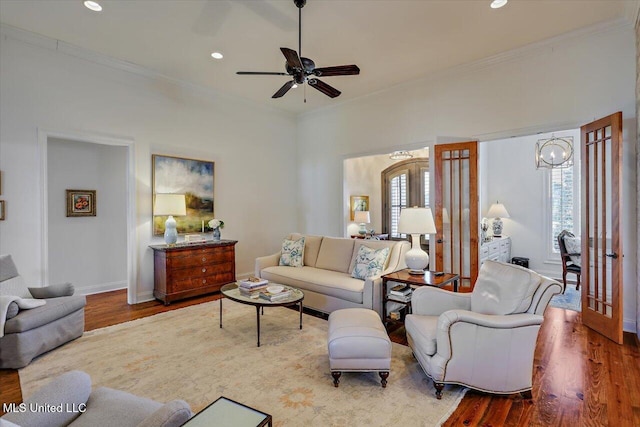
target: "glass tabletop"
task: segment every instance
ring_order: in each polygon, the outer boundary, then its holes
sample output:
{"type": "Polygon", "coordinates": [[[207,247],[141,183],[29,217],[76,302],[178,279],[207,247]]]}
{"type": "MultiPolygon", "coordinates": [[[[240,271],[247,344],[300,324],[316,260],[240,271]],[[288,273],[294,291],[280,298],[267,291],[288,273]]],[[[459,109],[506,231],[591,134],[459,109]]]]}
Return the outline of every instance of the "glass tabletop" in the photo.
{"type": "Polygon", "coordinates": [[[206,427],[214,425],[221,427],[248,427],[271,425],[271,416],[267,414],[245,405],[222,396],[197,414],[188,421],[184,426],[194,427],[201,426],[206,427]]]}
{"type": "MultiPolygon", "coordinates": [[[[220,290],[223,295],[228,298],[236,301],[254,305],[280,305],[296,303],[304,299],[304,293],[299,289],[289,286],[282,286],[291,291],[290,297],[273,301],[268,300],[264,298],[253,296],[254,297],[242,294],[238,288],[238,283],[231,283],[223,286],[220,290]]],[[[276,285],[276,283],[270,283],[270,285],[276,285]]]]}

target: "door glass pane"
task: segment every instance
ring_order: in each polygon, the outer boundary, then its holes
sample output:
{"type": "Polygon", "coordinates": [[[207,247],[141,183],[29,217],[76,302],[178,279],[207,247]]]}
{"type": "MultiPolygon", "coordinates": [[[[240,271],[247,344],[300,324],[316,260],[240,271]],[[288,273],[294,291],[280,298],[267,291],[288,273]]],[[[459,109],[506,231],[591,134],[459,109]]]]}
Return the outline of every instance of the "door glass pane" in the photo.
{"type": "MultiPolygon", "coordinates": [[[[595,206],[597,203],[596,199],[595,182],[594,178],[596,170],[594,161],[595,157],[595,148],[594,144],[589,144],[587,148],[588,156],[589,180],[588,185],[588,200],[592,201],[588,210],[588,236],[589,248],[588,265],[584,265],[589,269],[590,277],[593,279],[588,282],[588,294],[587,296],[589,309],[596,310],[596,305],[595,300],[597,276],[596,277],[595,260],[597,259],[596,248],[597,243],[595,231],[596,225],[596,210],[595,206]]],[[[593,133],[588,133],[590,138],[593,133]]],[[[583,259],[583,265],[587,260],[583,259]]]]}
{"type": "Polygon", "coordinates": [[[604,210],[603,227],[603,240],[602,244],[603,248],[603,289],[602,296],[605,302],[605,315],[612,318],[612,272],[612,258],[605,255],[613,253],[612,240],[612,228],[611,216],[606,213],[613,212],[612,201],[613,190],[611,177],[612,173],[611,168],[612,164],[611,141],[610,136],[604,140],[604,166],[603,183],[604,197],[603,202],[606,206],[606,210],[604,210]]]}

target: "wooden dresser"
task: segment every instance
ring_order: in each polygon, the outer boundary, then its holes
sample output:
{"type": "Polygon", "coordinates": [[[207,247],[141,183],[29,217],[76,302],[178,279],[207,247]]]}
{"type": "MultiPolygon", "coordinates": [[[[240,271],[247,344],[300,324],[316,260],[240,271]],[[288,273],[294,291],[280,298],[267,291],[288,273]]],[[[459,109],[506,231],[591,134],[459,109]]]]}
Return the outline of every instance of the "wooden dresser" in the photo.
{"type": "Polygon", "coordinates": [[[222,240],[217,242],[209,241],[194,244],[160,245],[150,245],[154,252],[154,297],[162,301],[167,305],[171,302],[185,298],[219,291],[222,285],[235,281],[235,240],[222,240]]]}

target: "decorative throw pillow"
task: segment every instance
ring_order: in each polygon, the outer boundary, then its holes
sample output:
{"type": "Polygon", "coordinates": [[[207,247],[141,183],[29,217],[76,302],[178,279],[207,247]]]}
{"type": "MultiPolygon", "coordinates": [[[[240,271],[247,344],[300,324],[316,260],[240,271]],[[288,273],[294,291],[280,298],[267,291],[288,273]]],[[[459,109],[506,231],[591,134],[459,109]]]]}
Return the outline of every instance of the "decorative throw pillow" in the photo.
{"type": "Polygon", "coordinates": [[[379,275],[383,270],[385,263],[390,251],[389,247],[376,250],[363,245],[359,248],[352,275],[352,277],[359,279],[365,280],[368,278],[379,275]]]}
{"type": "Polygon", "coordinates": [[[302,267],[303,265],[305,238],[303,237],[297,240],[291,240],[285,239],[282,245],[281,255],[279,265],[283,266],[302,267]]]}
{"type": "MultiPolygon", "coordinates": [[[[564,239],[565,246],[568,254],[581,254],[581,242],[580,238],[574,237],[565,236],[564,239]]],[[[581,255],[570,255],[570,258],[573,263],[578,266],[581,266],[581,255]]]]}

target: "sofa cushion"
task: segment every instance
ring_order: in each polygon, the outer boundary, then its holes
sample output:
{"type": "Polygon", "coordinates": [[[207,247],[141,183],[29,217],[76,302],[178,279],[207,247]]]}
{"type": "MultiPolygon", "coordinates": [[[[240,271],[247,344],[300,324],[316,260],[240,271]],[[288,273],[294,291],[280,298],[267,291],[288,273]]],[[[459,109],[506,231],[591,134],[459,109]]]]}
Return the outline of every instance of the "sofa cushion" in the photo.
{"type": "Polygon", "coordinates": [[[355,278],[364,280],[371,277],[376,276],[381,274],[387,261],[390,250],[388,247],[377,249],[372,249],[365,245],[360,245],[358,251],[355,262],[355,266],[351,275],[355,278]]]}
{"type": "Polygon", "coordinates": [[[11,255],[0,255],[0,282],[2,282],[15,277],[19,275],[15,264],[12,259],[11,255]]]}
{"type": "Polygon", "coordinates": [[[301,267],[303,266],[305,238],[303,237],[297,240],[293,240],[285,239],[282,245],[281,254],[279,264],[281,266],[301,267]]]}
{"type": "Polygon", "coordinates": [[[86,298],[83,296],[73,296],[47,299],[45,305],[33,309],[25,310],[21,310],[17,316],[7,321],[5,325],[5,334],[22,332],[30,330],[64,317],[82,308],[86,305],[86,298]]]}
{"type": "Polygon", "coordinates": [[[301,268],[296,268],[281,266],[266,267],[261,272],[261,277],[273,282],[287,285],[329,296],[360,304],[363,302],[364,281],[350,277],[348,274],[334,271],[305,266],[301,268]]]}
{"type": "Polygon", "coordinates": [[[76,419],[70,426],[79,427],[85,426],[90,427],[101,425],[109,425],[121,427],[135,427],[164,405],[147,398],[141,397],[122,391],[103,387],[99,387],[91,393],[87,403],[87,408],[86,412],[76,419]]]}
{"type": "Polygon", "coordinates": [[[414,344],[421,353],[430,356],[434,355],[437,350],[437,332],[438,316],[433,316],[411,315],[412,314],[406,316],[405,321],[405,327],[407,332],[413,340],[414,344]]]}
{"type": "Polygon", "coordinates": [[[514,265],[491,261],[485,261],[480,270],[471,298],[471,310],[477,313],[497,315],[513,314],[526,312],[531,304],[533,296],[541,281],[541,277],[536,273],[528,269],[514,265]]]}
{"type": "Polygon", "coordinates": [[[345,273],[349,273],[351,260],[353,256],[354,244],[354,239],[327,237],[323,237],[316,263],[316,267],[320,269],[330,270],[345,273]]]}
{"type": "Polygon", "coordinates": [[[304,258],[304,265],[306,266],[315,267],[323,236],[307,235],[303,235],[296,233],[292,233],[289,238],[292,240],[297,240],[302,237],[306,238],[305,239],[304,258]]]}

